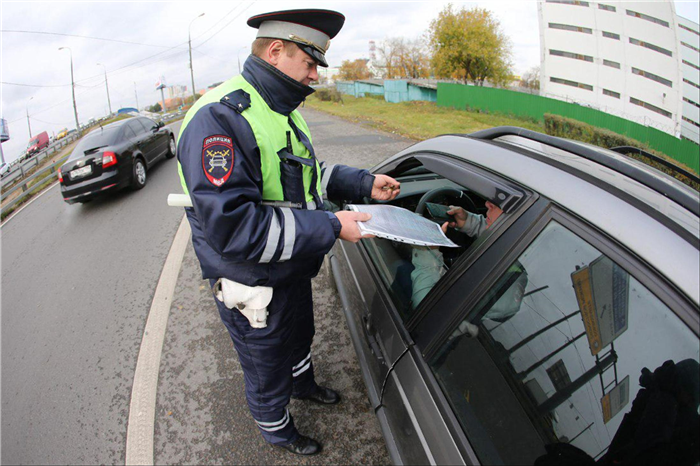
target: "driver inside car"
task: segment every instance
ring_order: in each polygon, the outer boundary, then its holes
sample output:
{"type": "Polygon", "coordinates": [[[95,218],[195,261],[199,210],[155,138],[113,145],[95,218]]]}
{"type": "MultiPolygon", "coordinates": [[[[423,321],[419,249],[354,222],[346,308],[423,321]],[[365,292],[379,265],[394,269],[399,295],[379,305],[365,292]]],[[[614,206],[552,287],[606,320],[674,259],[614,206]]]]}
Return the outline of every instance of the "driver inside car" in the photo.
{"type": "MultiPolygon", "coordinates": [[[[411,302],[414,309],[416,308],[445,272],[443,256],[437,248],[415,246],[412,252],[412,262],[414,269],[411,273],[412,293],[411,302]]],[[[446,233],[448,227],[453,228],[471,237],[478,237],[497,220],[503,211],[490,201],[486,201],[485,205],[487,209],[486,215],[475,214],[457,206],[451,206],[447,214],[453,216],[454,221],[442,224],[442,230],[446,233]]]]}

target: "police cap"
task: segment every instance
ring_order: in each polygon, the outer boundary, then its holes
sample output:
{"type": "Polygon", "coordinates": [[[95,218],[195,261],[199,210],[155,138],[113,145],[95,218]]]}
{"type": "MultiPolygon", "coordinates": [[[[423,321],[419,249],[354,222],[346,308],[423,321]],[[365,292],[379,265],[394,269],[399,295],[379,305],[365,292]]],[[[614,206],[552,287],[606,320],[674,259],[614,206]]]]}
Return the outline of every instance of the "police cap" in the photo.
{"type": "Polygon", "coordinates": [[[248,19],[247,24],[252,27],[258,29],[257,38],[270,38],[287,40],[295,43],[305,52],[319,62],[319,66],[328,67],[325,55],[330,45],[330,40],[336,36],[343,26],[345,19],[344,15],[336,11],[316,9],[298,9],[259,14],[248,19]]]}

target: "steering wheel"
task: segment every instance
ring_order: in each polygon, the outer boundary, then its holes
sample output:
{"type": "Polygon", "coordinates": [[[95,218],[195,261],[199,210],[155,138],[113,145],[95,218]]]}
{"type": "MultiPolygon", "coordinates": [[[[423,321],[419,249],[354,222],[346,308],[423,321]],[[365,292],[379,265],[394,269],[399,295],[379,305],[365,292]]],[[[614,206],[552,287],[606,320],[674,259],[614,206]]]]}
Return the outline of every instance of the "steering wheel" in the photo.
{"type": "Polygon", "coordinates": [[[466,210],[476,213],[477,209],[476,206],[469,196],[461,190],[450,187],[439,187],[441,188],[436,188],[425,193],[421,198],[415,212],[423,217],[426,207],[426,203],[433,201],[433,199],[450,195],[457,198],[466,200],[467,207],[466,210]]]}

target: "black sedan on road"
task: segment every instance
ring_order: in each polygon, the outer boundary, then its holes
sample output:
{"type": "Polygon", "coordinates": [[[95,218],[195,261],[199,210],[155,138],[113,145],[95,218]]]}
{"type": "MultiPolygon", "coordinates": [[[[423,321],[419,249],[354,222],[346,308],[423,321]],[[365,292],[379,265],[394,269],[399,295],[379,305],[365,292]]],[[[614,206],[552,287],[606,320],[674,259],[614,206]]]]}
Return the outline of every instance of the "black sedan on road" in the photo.
{"type": "Polygon", "coordinates": [[[67,160],[59,170],[59,179],[63,198],[68,204],[88,202],[97,196],[109,191],[114,191],[127,187],[139,190],[145,186],[147,179],[147,170],[163,158],[173,158],[175,154],[175,141],[173,133],[169,128],[165,128],[162,122],[157,123],[146,117],[136,117],[116,122],[94,130],[82,138],[67,160]]]}
{"type": "MultiPolygon", "coordinates": [[[[400,195],[389,204],[428,218],[448,208],[456,223],[446,233],[456,247],[430,248],[378,237],[362,239],[359,243],[336,242],[329,259],[370,399],[395,464],[595,464],[697,464],[699,458],[700,292],[700,205],[697,192],[664,173],[620,153],[632,148],[603,149],[518,128],[502,127],[467,135],[446,135],[415,144],[372,169],[401,181],[400,195]]],[[[397,224],[394,239],[423,221],[413,216],[397,224]]],[[[696,183],[700,182],[696,175],[671,167],[696,183]]]]}

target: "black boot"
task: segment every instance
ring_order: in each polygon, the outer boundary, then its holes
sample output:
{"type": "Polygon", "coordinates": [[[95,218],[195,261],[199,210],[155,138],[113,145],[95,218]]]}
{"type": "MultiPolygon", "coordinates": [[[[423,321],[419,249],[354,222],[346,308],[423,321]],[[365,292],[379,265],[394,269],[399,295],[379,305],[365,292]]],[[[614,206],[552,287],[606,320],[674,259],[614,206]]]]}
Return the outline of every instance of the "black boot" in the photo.
{"type": "Polygon", "coordinates": [[[330,405],[339,403],[341,399],[340,395],[335,391],[331,389],[326,387],[318,386],[316,392],[310,395],[304,397],[300,397],[297,399],[309,400],[319,404],[330,405]]]}
{"type": "Polygon", "coordinates": [[[295,454],[308,456],[316,454],[320,452],[322,448],[320,443],[306,436],[300,435],[297,440],[289,444],[279,446],[295,454]]]}

